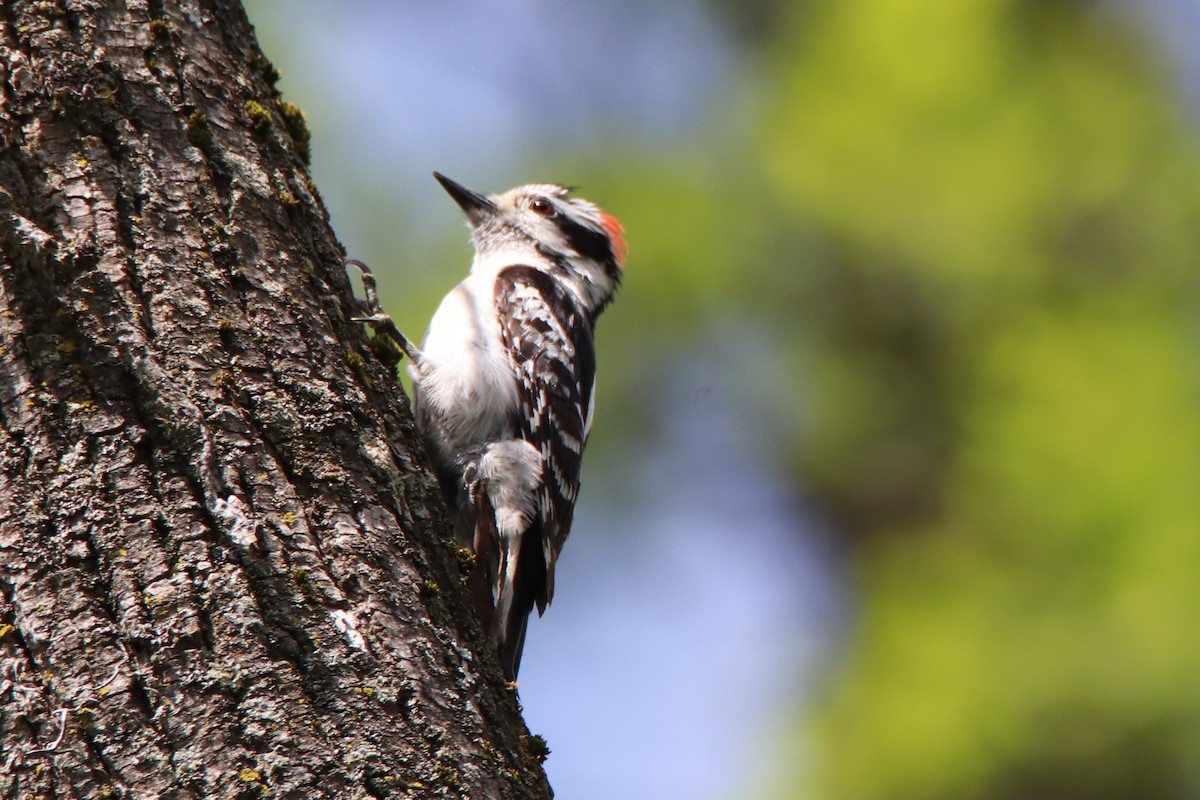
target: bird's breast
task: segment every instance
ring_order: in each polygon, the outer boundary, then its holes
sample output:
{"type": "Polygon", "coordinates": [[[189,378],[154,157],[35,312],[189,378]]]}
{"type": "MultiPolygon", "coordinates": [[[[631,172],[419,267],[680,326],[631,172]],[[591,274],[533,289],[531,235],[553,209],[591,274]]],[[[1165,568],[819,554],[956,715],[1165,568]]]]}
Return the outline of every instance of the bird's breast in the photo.
{"type": "Polygon", "coordinates": [[[419,387],[428,411],[442,428],[452,450],[460,451],[476,447],[509,431],[518,401],[512,368],[503,347],[493,302],[491,281],[478,280],[472,275],[446,296],[432,319],[422,347],[425,358],[424,371],[419,387]]]}

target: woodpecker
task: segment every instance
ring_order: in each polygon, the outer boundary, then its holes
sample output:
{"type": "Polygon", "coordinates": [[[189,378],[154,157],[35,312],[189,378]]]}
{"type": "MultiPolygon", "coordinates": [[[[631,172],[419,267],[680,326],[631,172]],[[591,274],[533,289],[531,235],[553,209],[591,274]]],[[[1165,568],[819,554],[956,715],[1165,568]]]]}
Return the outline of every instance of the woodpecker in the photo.
{"type": "Polygon", "coordinates": [[[477,615],[498,650],[506,679],[516,681],[530,612],[536,606],[540,616],[553,598],[555,565],[571,524],[580,485],[581,459],[592,421],[595,381],[594,325],[619,286],[627,252],[620,223],[593,203],[571,195],[571,189],[553,184],[528,184],[494,196],[477,193],[435,172],[434,176],[465,213],[476,253],[468,276],[445,296],[431,321],[420,348],[414,347],[379,307],[373,276],[362,262],[347,262],[362,270],[369,316],[360,318],[394,340],[409,358],[416,420],[454,518],[456,541],[476,554],[470,584],[477,615]]]}

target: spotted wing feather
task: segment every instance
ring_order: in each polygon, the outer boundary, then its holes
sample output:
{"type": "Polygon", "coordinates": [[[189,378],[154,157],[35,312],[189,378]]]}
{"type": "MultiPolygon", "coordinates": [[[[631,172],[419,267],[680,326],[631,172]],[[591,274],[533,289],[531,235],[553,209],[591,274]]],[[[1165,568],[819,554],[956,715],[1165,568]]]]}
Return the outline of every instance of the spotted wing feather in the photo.
{"type": "Polygon", "coordinates": [[[517,581],[529,584],[516,587],[526,615],[535,602],[541,613],[553,595],[555,561],[570,529],[580,483],[580,464],[588,432],[595,368],[592,324],[569,289],[546,272],[519,265],[502,270],[496,282],[496,299],[502,339],[511,358],[521,406],[520,435],[542,454],[542,494],[537,503],[537,517],[522,549],[521,560],[540,555],[541,564],[522,564],[517,581]],[[540,543],[540,554],[530,545],[540,543]]]}

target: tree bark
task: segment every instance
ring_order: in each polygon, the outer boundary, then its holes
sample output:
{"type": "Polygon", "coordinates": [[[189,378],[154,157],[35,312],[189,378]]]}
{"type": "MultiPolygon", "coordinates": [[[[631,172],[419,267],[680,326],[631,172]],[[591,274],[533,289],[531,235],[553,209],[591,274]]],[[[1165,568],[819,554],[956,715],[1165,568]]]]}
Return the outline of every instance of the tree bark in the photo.
{"type": "Polygon", "coordinates": [[[0,7],[0,596],[0,797],[159,798],[549,797],[536,746],[470,612],[442,507],[394,372],[374,356],[358,326],[339,247],[305,166],[307,138],[300,113],[281,99],[243,11],[235,0],[4,0],[0,7]]]}

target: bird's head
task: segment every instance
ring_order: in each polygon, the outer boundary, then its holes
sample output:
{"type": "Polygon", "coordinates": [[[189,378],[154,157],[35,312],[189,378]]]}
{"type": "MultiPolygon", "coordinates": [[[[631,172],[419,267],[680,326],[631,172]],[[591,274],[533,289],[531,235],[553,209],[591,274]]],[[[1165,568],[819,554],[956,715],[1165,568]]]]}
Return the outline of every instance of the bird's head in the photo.
{"type": "Polygon", "coordinates": [[[622,228],[617,219],[585,199],[572,197],[568,188],[553,184],[530,184],[517,187],[501,194],[486,195],[475,192],[435,172],[436,178],[466,214],[476,252],[475,269],[499,269],[509,265],[522,264],[545,269],[565,279],[578,295],[593,317],[610,302],[620,281],[627,251],[622,228]]]}

